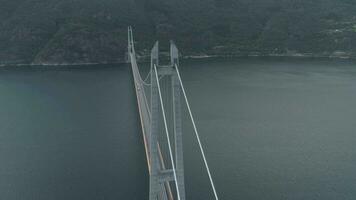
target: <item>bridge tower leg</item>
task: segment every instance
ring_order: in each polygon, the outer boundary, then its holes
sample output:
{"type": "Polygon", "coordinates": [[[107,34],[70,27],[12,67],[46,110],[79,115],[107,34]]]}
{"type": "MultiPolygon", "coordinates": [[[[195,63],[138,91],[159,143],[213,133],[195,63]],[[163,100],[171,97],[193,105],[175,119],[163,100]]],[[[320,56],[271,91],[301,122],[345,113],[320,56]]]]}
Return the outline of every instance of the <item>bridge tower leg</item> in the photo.
{"type": "MultiPolygon", "coordinates": [[[[171,76],[171,80],[173,100],[173,115],[175,148],[176,167],[177,183],[179,188],[180,198],[183,200],[185,200],[185,195],[184,172],[184,167],[183,152],[182,129],[181,100],[181,96],[182,92],[178,76],[176,70],[173,70],[171,76]]],[[[171,64],[174,68],[179,65],[179,57],[178,50],[175,44],[171,40],[170,44],[171,64]]]]}
{"type": "Polygon", "coordinates": [[[150,170],[149,200],[157,200],[159,196],[160,190],[159,173],[160,169],[159,168],[158,147],[158,143],[159,121],[159,104],[160,100],[159,99],[158,86],[156,80],[156,75],[153,70],[153,66],[158,64],[158,43],[157,41],[151,52],[151,129],[148,138],[149,144],[150,166],[151,172],[150,170]]]}

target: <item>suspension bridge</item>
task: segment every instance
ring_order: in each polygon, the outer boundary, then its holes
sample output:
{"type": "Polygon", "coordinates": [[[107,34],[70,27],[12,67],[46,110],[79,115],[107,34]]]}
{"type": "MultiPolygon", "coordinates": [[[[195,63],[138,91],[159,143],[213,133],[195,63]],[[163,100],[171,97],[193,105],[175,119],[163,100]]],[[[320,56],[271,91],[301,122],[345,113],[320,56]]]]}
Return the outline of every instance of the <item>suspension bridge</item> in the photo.
{"type": "Polygon", "coordinates": [[[185,190],[183,153],[182,102],[186,105],[190,120],[193,126],[194,132],[209,180],[214,197],[218,200],[218,197],[212,177],[205,155],[203,148],[183,84],[179,70],[179,53],[175,44],[171,40],[170,47],[170,63],[167,65],[160,65],[159,60],[159,45],[156,41],[151,51],[151,65],[147,76],[144,80],[141,76],[140,71],[137,63],[132,28],[128,26],[128,59],[131,64],[134,81],[139,112],[147,160],[149,175],[149,200],[186,200],[186,195],[185,190]]]}

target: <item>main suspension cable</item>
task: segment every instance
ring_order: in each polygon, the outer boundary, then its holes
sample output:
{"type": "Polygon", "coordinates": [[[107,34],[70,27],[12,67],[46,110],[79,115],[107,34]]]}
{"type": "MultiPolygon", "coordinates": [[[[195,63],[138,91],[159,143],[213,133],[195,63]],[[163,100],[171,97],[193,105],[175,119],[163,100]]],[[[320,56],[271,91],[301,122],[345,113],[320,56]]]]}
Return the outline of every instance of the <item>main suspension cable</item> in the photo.
{"type": "Polygon", "coordinates": [[[218,200],[218,198],[214,183],[212,179],[212,177],[210,171],[205,155],[201,142],[200,137],[197,130],[194,118],[193,117],[192,113],[187,97],[183,84],[181,78],[178,67],[176,64],[175,67],[178,77],[182,91],[186,104],[192,123],[196,138],[198,142],[199,146],[204,162],[208,175],[212,188],[214,195],[216,200],[218,200]]]}

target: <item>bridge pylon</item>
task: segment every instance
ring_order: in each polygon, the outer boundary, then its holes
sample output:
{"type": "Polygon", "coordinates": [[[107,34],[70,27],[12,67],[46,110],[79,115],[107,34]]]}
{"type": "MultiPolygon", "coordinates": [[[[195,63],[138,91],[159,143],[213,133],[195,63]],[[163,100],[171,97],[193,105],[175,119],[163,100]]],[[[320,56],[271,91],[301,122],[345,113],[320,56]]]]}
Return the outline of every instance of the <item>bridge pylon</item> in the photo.
{"type": "Polygon", "coordinates": [[[150,178],[149,189],[149,200],[185,200],[184,170],[183,151],[183,136],[182,123],[181,100],[186,105],[200,151],[214,195],[215,200],[219,200],[207,161],[188,100],[179,71],[179,53],[175,44],[171,40],[170,47],[170,63],[167,65],[159,65],[159,45],[157,41],[151,51],[151,66],[150,71],[145,80],[141,77],[137,63],[133,37],[132,28],[128,26],[128,58],[131,64],[132,69],[141,124],[150,178]],[[167,143],[161,141],[164,136],[167,143]],[[173,142],[171,142],[172,134],[173,132],[173,142]],[[151,78],[149,83],[147,78],[151,78]],[[165,164],[165,160],[170,161],[165,164]],[[148,94],[151,97],[147,98],[148,94]]]}
{"type": "MultiPolygon", "coordinates": [[[[149,147],[151,168],[150,181],[150,200],[158,200],[161,193],[169,199],[173,198],[170,182],[175,182],[176,190],[176,195],[178,196],[178,200],[185,200],[184,168],[183,153],[182,126],[181,103],[181,98],[182,92],[177,72],[175,68],[179,63],[178,49],[172,41],[170,43],[170,65],[159,65],[159,45],[157,41],[151,51],[151,129],[149,139],[150,143],[149,147]],[[160,108],[160,87],[170,88],[170,92],[166,95],[171,95],[170,102],[166,102],[167,104],[172,105],[172,113],[171,113],[173,120],[174,148],[174,154],[172,151],[171,154],[172,163],[170,169],[165,168],[162,162],[162,156],[160,150],[159,141],[160,133],[159,124],[161,115],[160,110],[165,108],[160,108]],[[160,84],[158,80],[163,77],[169,80],[160,84]]],[[[163,116],[167,113],[163,112],[163,116]]]]}

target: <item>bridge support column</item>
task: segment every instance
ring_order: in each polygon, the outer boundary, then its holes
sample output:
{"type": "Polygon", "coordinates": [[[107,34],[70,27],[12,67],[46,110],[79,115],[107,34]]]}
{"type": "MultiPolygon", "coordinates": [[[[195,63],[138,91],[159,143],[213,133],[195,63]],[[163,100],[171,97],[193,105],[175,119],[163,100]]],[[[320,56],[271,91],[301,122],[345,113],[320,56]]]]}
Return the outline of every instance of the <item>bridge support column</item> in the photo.
{"type": "MultiPolygon", "coordinates": [[[[182,94],[181,88],[176,70],[173,70],[171,81],[172,81],[173,108],[174,133],[175,145],[176,171],[177,179],[177,183],[180,191],[179,192],[181,200],[185,200],[185,193],[184,174],[184,170],[183,147],[183,143],[182,126],[181,103],[181,92],[182,94]]],[[[171,57],[171,64],[173,68],[179,65],[179,59],[178,50],[172,40],[170,45],[171,57]]]]}
{"type": "Polygon", "coordinates": [[[182,91],[177,73],[174,67],[179,64],[178,61],[178,50],[172,42],[171,45],[171,64],[167,66],[159,66],[159,58],[158,43],[157,41],[151,52],[151,129],[148,137],[149,143],[150,167],[150,196],[149,200],[173,200],[173,196],[171,188],[170,182],[174,181],[177,187],[179,195],[179,200],[185,200],[184,171],[183,151],[182,130],[181,107],[181,99],[182,91]],[[158,140],[160,132],[160,116],[162,115],[160,106],[159,86],[157,81],[164,76],[170,81],[163,84],[170,84],[163,86],[171,88],[171,93],[163,95],[168,95],[173,98],[163,107],[172,105],[173,113],[168,116],[173,118],[172,126],[174,134],[174,155],[172,169],[166,169],[158,140]],[[157,70],[157,74],[156,75],[155,66],[157,70]]]}
{"type": "Polygon", "coordinates": [[[157,200],[160,195],[160,189],[162,186],[159,181],[159,169],[158,148],[158,143],[159,121],[160,110],[159,107],[159,101],[160,103],[159,97],[158,86],[156,80],[156,75],[153,70],[153,65],[158,65],[158,44],[157,42],[152,50],[151,57],[151,129],[148,137],[149,145],[149,155],[151,168],[150,175],[149,196],[149,200],[157,200]]]}

